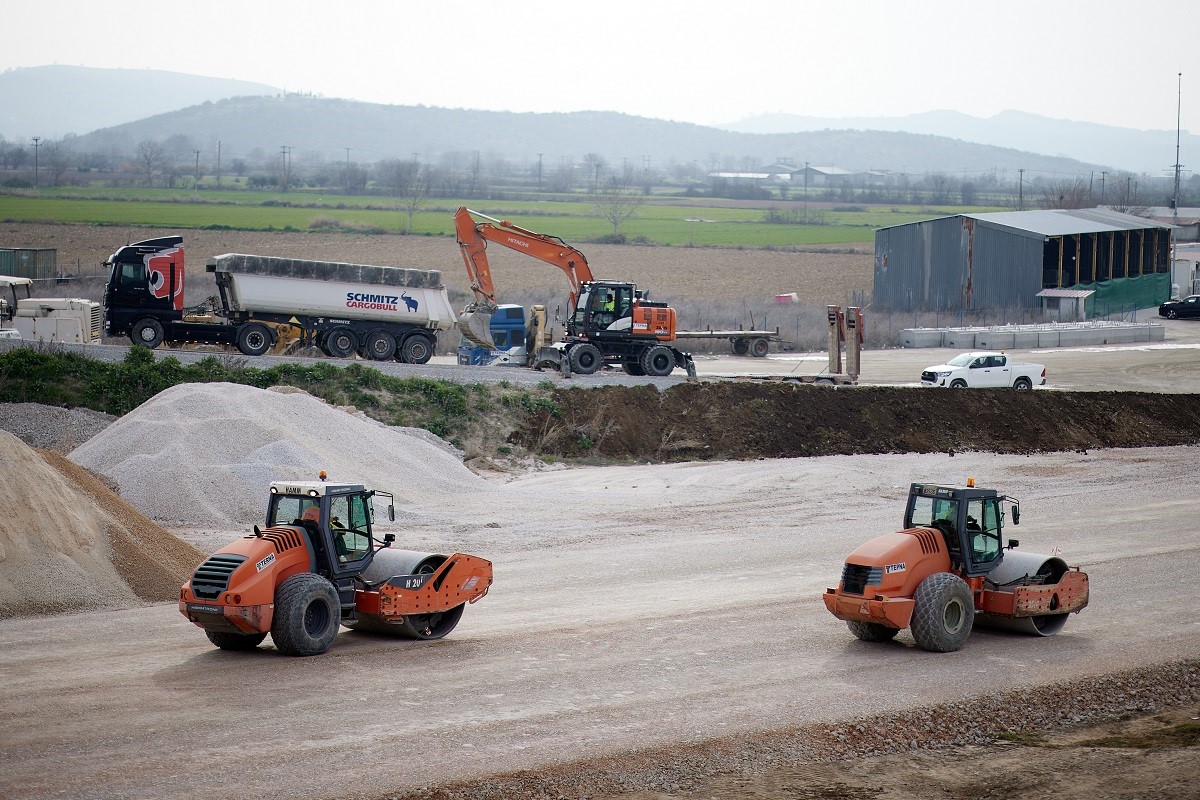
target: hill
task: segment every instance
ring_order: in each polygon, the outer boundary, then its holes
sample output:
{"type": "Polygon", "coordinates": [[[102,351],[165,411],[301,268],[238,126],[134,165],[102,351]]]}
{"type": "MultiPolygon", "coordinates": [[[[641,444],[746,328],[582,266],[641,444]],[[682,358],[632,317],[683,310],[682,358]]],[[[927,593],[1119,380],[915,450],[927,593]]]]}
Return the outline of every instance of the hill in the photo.
{"type": "MultiPolygon", "coordinates": [[[[1144,130],[1057,119],[1011,110],[986,118],[980,118],[954,111],[943,110],[896,117],[852,118],[822,118],[782,113],[757,115],[717,127],[734,132],[766,134],[843,129],[902,132],[942,136],[1001,147],[1048,154],[1069,154],[1074,158],[1113,166],[1121,170],[1159,175],[1175,161],[1176,130],[1144,130]]],[[[1200,152],[1200,135],[1183,133],[1180,143],[1185,152],[1200,152]]]]}
{"type": "Polygon", "coordinates": [[[693,162],[705,169],[771,164],[783,157],[798,163],[828,164],[854,170],[877,168],[910,172],[980,173],[1024,168],[1030,173],[1078,174],[1105,167],[1058,156],[1046,156],[931,135],[880,131],[840,130],[769,134],[742,133],[692,124],[639,117],[613,112],[521,113],[378,104],[294,95],[275,97],[242,97],[212,102],[119,125],[79,137],[75,150],[132,153],[138,142],[181,134],[203,147],[220,140],[228,153],[248,154],[257,149],[264,155],[278,151],[282,142],[294,149],[293,159],[340,160],[348,147],[358,162],[390,158],[410,158],[416,152],[422,161],[435,162],[443,153],[476,152],[535,162],[541,153],[548,171],[592,153],[603,155],[611,165],[626,163],[638,169],[647,157],[656,168],[693,162]]]}
{"type": "Polygon", "coordinates": [[[60,138],[69,133],[79,134],[210,101],[237,96],[278,94],[281,90],[264,84],[155,70],[104,69],[59,65],[15,69],[0,73],[0,136],[19,140],[29,137],[60,138]]]}

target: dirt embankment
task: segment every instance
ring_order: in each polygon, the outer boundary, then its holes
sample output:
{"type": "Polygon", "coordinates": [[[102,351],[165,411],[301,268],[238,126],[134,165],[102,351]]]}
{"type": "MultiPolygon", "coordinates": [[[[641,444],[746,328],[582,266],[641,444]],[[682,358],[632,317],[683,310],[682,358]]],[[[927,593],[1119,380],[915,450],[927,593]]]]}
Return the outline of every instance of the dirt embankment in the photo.
{"type": "Polygon", "coordinates": [[[1073,392],[992,390],[946,391],[880,387],[837,389],[791,384],[729,381],[688,383],[660,392],[652,387],[616,387],[557,390],[552,397],[559,413],[542,410],[530,416],[512,440],[541,456],[648,461],[772,458],[874,453],[976,451],[1024,453],[1200,443],[1200,395],[1123,392],[1073,392]]]}

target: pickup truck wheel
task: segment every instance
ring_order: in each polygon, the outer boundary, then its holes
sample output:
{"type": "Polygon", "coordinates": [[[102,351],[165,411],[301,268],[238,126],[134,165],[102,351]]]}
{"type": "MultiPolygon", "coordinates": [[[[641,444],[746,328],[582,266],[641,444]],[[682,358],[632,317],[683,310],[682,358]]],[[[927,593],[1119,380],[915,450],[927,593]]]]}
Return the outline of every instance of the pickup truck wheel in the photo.
{"type": "Polygon", "coordinates": [[[1032,390],[1032,384],[1031,380],[1025,377],[1018,377],[1014,383],[1013,388],[1017,390],[1032,390]]]}
{"type": "Polygon", "coordinates": [[[216,646],[221,649],[231,651],[245,651],[255,649],[266,637],[267,633],[247,634],[238,634],[226,632],[206,631],[207,638],[216,646]]]}
{"type": "Polygon", "coordinates": [[[261,323],[248,323],[239,329],[237,335],[237,347],[239,351],[248,356],[259,356],[267,352],[270,348],[272,343],[269,329],[261,323]]]}
{"type": "Polygon", "coordinates": [[[363,345],[365,353],[370,359],[382,361],[392,359],[395,353],[397,345],[394,337],[384,331],[373,331],[365,337],[363,345]]]}
{"type": "Polygon", "coordinates": [[[925,650],[933,652],[952,652],[961,648],[971,631],[975,614],[973,594],[965,581],[951,573],[938,571],[921,581],[914,595],[914,607],[911,622],[911,631],[917,645],[925,650]]]}
{"type": "Polygon", "coordinates": [[[886,642],[894,638],[900,630],[879,624],[848,620],[847,624],[849,629],[855,637],[865,642],[886,642]]]}
{"type": "Polygon", "coordinates": [[[761,358],[767,356],[769,352],[769,340],[762,338],[755,338],[750,345],[750,354],[754,357],[761,358]]]}
{"type": "Polygon", "coordinates": [[[406,338],[400,348],[400,360],[405,363],[416,364],[426,364],[432,356],[434,351],[433,342],[423,335],[415,334],[406,338]]]}
{"type": "Polygon", "coordinates": [[[950,388],[960,389],[969,387],[966,381],[962,379],[956,379],[950,383],[950,388]]]}
{"type": "Polygon", "coordinates": [[[290,577],[281,584],[275,595],[275,607],[271,633],[275,646],[285,655],[304,656],[317,655],[328,650],[336,636],[340,622],[340,602],[333,584],[316,573],[300,573],[290,577]]]}
{"type": "Polygon", "coordinates": [[[739,355],[745,355],[749,352],[750,346],[749,342],[743,338],[739,338],[732,340],[732,349],[734,354],[739,355]]]}
{"type": "Polygon", "coordinates": [[[158,320],[151,318],[146,318],[138,321],[131,327],[129,336],[133,344],[140,345],[153,349],[159,346],[164,341],[164,330],[162,325],[158,320]]]}
{"type": "Polygon", "coordinates": [[[663,345],[653,345],[642,353],[639,360],[640,365],[646,375],[661,377],[670,375],[675,365],[675,358],[670,348],[663,345]]]}
{"type": "Polygon", "coordinates": [[[331,357],[344,358],[351,356],[358,348],[357,336],[348,328],[339,327],[332,330],[327,334],[325,341],[325,350],[331,357]]]}
{"type": "Polygon", "coordinates": [[[571,371],[583,375],[593,374],[600,369],[603,359],[600,351],[596,346],[589,343],[577,344],[569,350],[568,357],[571,371]]]}

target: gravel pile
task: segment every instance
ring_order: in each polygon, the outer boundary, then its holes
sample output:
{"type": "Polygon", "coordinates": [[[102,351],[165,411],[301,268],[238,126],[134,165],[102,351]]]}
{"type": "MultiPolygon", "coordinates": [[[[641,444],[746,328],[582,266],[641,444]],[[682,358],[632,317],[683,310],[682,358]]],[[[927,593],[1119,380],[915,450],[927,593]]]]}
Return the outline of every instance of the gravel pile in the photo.
{"type": "Polygon", "coordinates": [[[169,525],[235,530],[262,520],[268,484],[277,480],[315,480],[320,469],[327,470],[330,481],[357,483],[397,494],[397,508],[459,496],[465,491],[489,491],[487,483],[469,471],[455,453],[408,429],[386,426],[357,411],[336,408],[290,386],[271,391],[231,383],[183,384],[167,389],[126,415],[69,454],[73,462],[106,475],[118,484],[122,497],[151,519],[169,525]]]}
{"type": "Polygon", "coordinates": [[[115,421],[118,417],[84,408],[69,409],[34,403],[13,404],[0,404],[0,429],[7,430],[32,447],[68,453],[102,431],[115,421]]]}
{"type": "Polygon", "coordinates": [[[719,775],[755,775],[774,768],[993,743],[1014,735],[1034,736],[1159,712],[1200,703],[1200,661],[1189,660],[1070,682],[1001,693],[929,707],[878,715],[844,723],[820,724],[680,746],[647,750],[519,773],[389,795],[385,800],[525,800],[529,798],[605,797],[634,792],[640,795],[686,792],[719,775]]]}
{"type": "Polygon", "coordinates": [[[203,555],[138,514],[92,475],[53,451],[38,453],[10,434],[0,431],[0,477],[6,490],[0,494],[0,618],[33,614],[127,607],[145,600],[171,600],[203,555]]]}

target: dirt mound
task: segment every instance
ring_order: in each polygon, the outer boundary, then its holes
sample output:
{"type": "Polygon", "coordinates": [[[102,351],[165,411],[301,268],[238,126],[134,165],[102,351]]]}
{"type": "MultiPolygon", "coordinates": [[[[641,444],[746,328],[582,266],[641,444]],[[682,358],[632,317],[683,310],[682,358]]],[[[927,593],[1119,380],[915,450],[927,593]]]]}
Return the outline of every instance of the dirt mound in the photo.
{"type": "Polygon", "coordinates": [[[115,416],[85,408],[62,408],[35,403],[0,404],[0,428],[12,432],[30,446],[67,453],[85,442],[116,420],[115,416]]]}
{"type": "Polygon", "coordinates": [[[660,393],[652,387],[615,387],[557,390],[553,396],[559,415],[543,410],[533,415],[513,437],[513,441],[542,456],[597,457],[624,460],[665,461],[967,450],[1015,453],[1190,444],[1200,442],[1200,395],[1123,392],[1080,392],[989,390],[947,391],[881,387],[838,389],[795,384],[729,381],[684,383],[660,393]]]}
{"type": "Polygon", "coordinates": [[[170,600],[177,596],[179,586],[204,555],[142,517],[106,489],[102,482],[51,451],[43,451],[41,455],[7,432],[0,431],[0,469],[6,489],[0,496],[0,618],[26,614],[100,609],[134,605],[143,600],[170,600]]]}

